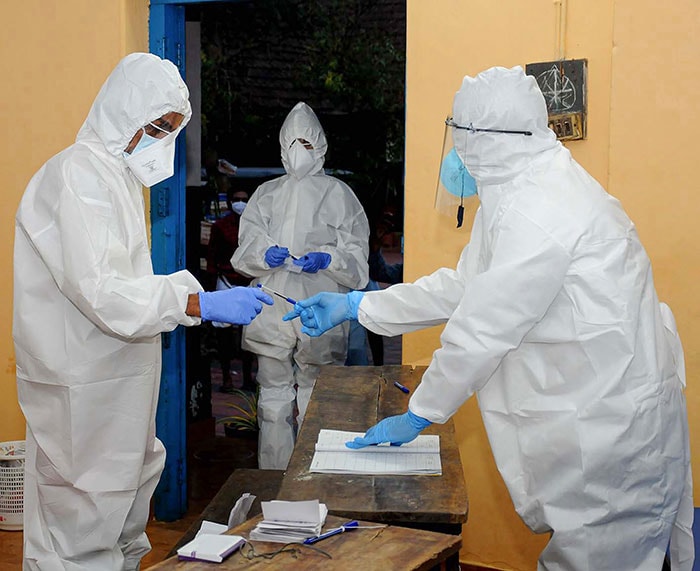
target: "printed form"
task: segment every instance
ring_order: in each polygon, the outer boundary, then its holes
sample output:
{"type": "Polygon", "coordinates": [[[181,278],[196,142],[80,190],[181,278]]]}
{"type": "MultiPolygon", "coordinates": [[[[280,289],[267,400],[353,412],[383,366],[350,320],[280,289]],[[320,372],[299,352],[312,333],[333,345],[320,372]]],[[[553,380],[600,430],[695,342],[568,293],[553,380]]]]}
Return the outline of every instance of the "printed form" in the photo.
{"type": "Polygon", "coordinates": [[[319,434],[310,468],[310,472],[321,473],[383,475],[441,475],[440,444],[438,435],[420,435],[412,442],[398,446],[383,444],[355,450],[347,448],[344,443],[364,435],[363,433],[321,429],[319,434]]]}

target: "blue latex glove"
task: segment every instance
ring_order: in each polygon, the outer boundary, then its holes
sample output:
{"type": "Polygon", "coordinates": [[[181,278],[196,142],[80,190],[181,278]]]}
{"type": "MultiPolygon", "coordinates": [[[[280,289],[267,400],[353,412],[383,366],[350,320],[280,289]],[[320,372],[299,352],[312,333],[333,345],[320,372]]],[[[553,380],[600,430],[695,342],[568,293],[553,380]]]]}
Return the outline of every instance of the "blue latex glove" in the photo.
{"type": "Polygon", "coordinates": [[[410,410],[401,415],[389,417],[384,419],[374,426],[369,429],[363,437],[357,437],[352,441],[346,443],[346,447],[353,449],[360,449],[372,445],[388,442],[393,446],[398,446],[412,441],[419,435],[421,431],[433,423],[413,413],[410,410]]]}
{"type": "Polygon", "coordinates": [[[203,320],[245,325],[249,324],[262,310],[262,302],[273,306],[273,299],[266,293],[259,288],[235,287],[230,289],[211,292],[199,292],[200,313],[203,320]]]}
{"type": "Polygon", "coordinates": [[[348,320],[357,320],[358,308],[365,292],[354,291],[346,294],[333,293],[327,292],[321,293],[304,300],[299,301],[295,304],[294,309],[283,316],[283,321],[289,321],[297,317],[301,318],[302,326],[301,331],[312,337],[317,337],[334,327],[348,320]]]}
{"type": "Polygon", "coordinates": [[[289,255],[289,251],[287,247],[271,246],[265,253],[264,259],[267,264],[272,268],[281,266],[289,255]]]}
{"type": "Polygon", "coordinates": [[[323,252],[309,252],[309,253],[293,261],[293,264],[302,267],[303,272],[315,273],[328,267],[331,261],[331,255],[323,252]]]}

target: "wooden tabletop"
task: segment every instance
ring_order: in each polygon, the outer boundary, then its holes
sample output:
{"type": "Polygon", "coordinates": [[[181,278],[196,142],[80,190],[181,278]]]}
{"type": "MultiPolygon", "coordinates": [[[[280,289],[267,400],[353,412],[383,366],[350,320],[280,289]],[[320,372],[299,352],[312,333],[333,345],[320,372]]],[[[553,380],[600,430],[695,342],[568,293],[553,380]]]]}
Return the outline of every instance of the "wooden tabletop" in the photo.
{"type": "Polygon", "coordinates": [[[433,424],[424,433],[440,435],[442,476],[383,476],[309,473],[309,469],[320,428],[363,432],[382,418],[406,412],[410,395],[405,394],[392,384],[397,381],[413,391],[419,382],[425,367],[397,366],[355,367],[324,366],[318,378],[287,470],[283,478],[277,499],[288,500],[318,499],[327,504],[331,514],[347,518],[404,524],[438,524],[434,529],[440,529],[439,524],[462,524],[467,521],[468,503],[460,455],[455,440],[453,421],[443,425],[433,424]]]}
{"type": "MultiPolygon", "coordinates": [[[[247,559],[245,555],[250,550],[247,545],[230,556],[220,564],[192,561],[179,561],[175,556],[149,568],[155,570],[210,571],[215,568],[224,571],[256,569],[294,571],[321,571],[355,569],[390,569],[400,571],[427,571],[458,552],[461,545],[461,537],[421,530],[390,526],[377,529],[359,529],[340,534],[321,541],[312,546],[329,553],[329,558],[307,547],[294,545],[295,553],[281,553],[270,559],[260,558],[247,559]]],[[[262,516],[257,516],[226,533],[246,537],[262,516]]],[[[270,553],[281,548],[284,544],[254,541],[253,545],[258,554],[270,553]]],[[[328,515],[324,531],[346,524],[346,519],[328,515]]],[[[359,526],[373,526],[377,523],[361,521],[359,526]]]]}

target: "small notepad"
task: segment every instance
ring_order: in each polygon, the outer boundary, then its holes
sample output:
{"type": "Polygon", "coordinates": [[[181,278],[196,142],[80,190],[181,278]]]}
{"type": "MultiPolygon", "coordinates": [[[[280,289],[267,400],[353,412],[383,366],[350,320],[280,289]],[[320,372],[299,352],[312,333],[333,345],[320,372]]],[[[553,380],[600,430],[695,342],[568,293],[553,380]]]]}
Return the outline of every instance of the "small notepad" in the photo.
{"type": "Polygon", "coordinates": [[[243,537],[235,535],[219,535],[204,533],[199,535],[194,539],[176,551],[180,560],[198,561],[197,560],[220,563],[229,555],[241,546],[246,541],[243,537]]]}
{"type": "Polygon", "coordinates": [[[438,435],[420,435],[412,442],[398,446],[392,446],[385,444],[354,450],[346,447],[344,443],[364,434],[362,433],[322,429],[317,440],[314,456],[311,463],[310,471],[318,473],[337,473],[379,475],[441,475],[440,444],[438,435]]]}
{"type": "Polygon", "coordinates": [[[273,500],[268,502],[261,502],[263,513],[263,518],[249,534],[249,539],[253,540],[284,543],[302,543],[305,539],[319,535],[326,518],[328,511],[327,506],[317,500],[297,501],[287,501],[273,500]]]}

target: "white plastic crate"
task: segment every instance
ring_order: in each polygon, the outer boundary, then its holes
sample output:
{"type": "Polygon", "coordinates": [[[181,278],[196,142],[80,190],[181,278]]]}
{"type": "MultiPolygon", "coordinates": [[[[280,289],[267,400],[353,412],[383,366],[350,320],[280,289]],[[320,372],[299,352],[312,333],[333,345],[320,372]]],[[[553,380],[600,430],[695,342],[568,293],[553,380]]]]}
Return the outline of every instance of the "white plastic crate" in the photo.
{"type": "Polygon", "coordinates": [[[25,441],[11,441],[7,442],[0,442],[0,530],[23,530],[23,492],[25,457],[25,441]]]}

